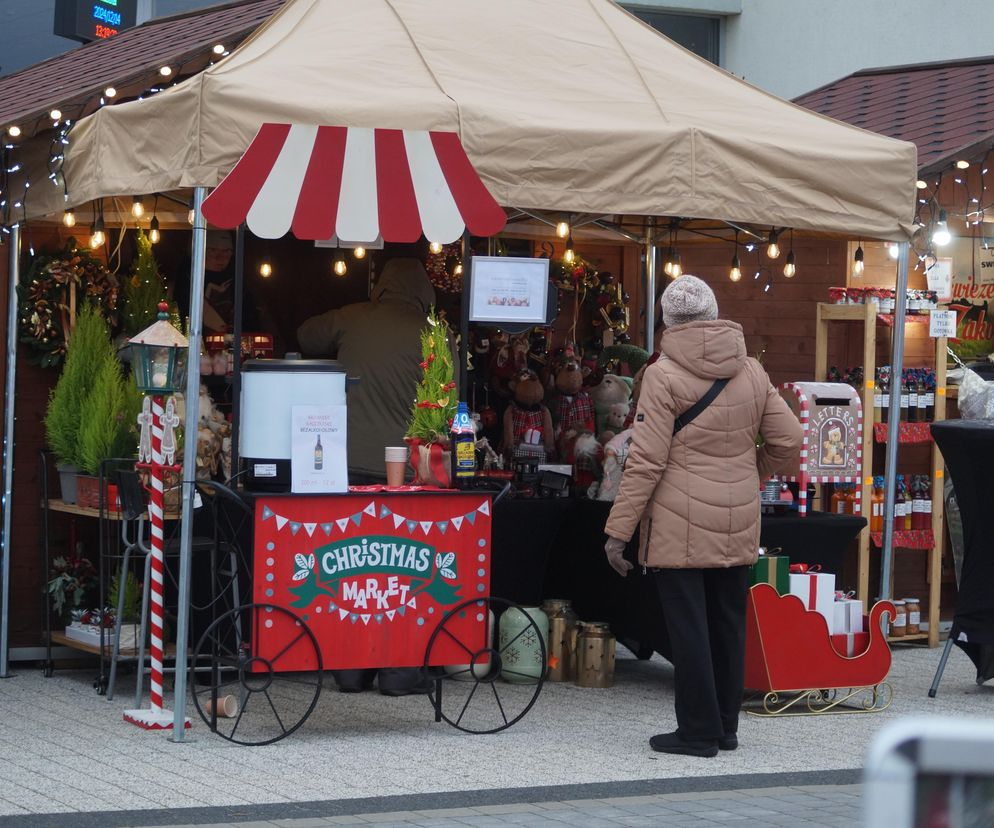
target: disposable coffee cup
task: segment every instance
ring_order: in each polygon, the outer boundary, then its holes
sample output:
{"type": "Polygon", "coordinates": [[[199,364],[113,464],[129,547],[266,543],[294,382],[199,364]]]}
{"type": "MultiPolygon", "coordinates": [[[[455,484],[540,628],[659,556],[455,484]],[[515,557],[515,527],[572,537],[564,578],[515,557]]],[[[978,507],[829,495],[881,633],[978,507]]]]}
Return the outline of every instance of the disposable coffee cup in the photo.
{"type": "MultiPolygon", "coordinates": [[[[217,697],[217,716],[220,718],[232,718],[238,715],[239,705],[237,697],[231,694],[217,697]]],[[[212,700],[208,698],[206,704],[205,711],[209,717],[213,712],[213,704],[212,700]]]]}
{"type": "Polygon", "coordinates": [[[407,446],[402,446],[398,447],[385,447],[385,458],[387,485],[391,487],[398,487],[404,484],[405,471],[409,453],[407,446]]]}

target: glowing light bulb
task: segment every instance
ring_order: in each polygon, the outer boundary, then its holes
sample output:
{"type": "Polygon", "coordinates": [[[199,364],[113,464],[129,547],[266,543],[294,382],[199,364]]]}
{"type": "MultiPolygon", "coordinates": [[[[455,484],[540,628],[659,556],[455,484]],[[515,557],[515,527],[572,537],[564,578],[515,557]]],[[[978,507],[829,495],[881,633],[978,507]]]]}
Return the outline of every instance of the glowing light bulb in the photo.
{"type": "Polygon", "coordinates": [[[853,274],[856,276],[862,276],[865,267],[864,258],[864,251],[860,244],[857,248],[854,255],[854,259],[853,274]]]}
{"type": "Polygon", "coordinates": [[[463,266],[461,263],[457,263],[453,270],[453,274],[456,276],[461,276],[463,272],[463,266]]]}
{"type": "Polygon", "coordinates": [[[966,169],[970,166],[970,162],[964,159],[960,159],[955,162],[956,168],[961,169],[966,169]]]}
{"type": "Polygon", "coordinates": [[[116,96],[117,92],[116,88],[112,86],[108,86],[104,91],[104,96],[108,98],[113,98],[116,96]]]}
{"type": "Polygon", "coordinates": [[[132,201],[131,212],[134,218],[141,218],[145,212],[142,200],[140,196],[134,196],[132,201]]]}
{"type": "Polygon", "coordinates": [[[567,264],[573,264],[575,261],[575,253],[572,247],[568,247],[564,252],[563,261],[567,264]]]}
{"type": "Polygon", "coordinates": [[[771,259],[775,259],[779,257],[780,253],[780,249],[777,242],[778,234],[775,230],[771,230],[770,232],[767,249],[767,256],[771,259]]]}
{"type": "Polygon", "coordinates": [[[363,259],[366,254],[366,250],[363,246],[358,246],[354,248],[353,253],[356,259],[363,259]]]}
{"type": "Polygon", "coordinates": [[[921,190],[927,189],[928,185],[926,181],[920,179],[916,181],[916,187],[921,190]]]}
{"type": "Polygon", "coordinates": [[[7,128],[8,136],[12,137],[16,137],[20,136],[21,132],[20,126],[12,125],[7,128]]]}
{"type": "Polygon", "coordinates": [[[63,221],[64,227],[70,228],[74,227],[76,223],[76,219],[74,211],[72,209],[64,210],[63,221]]]}
{"type": "Polygon", "coordinates": [[[739,258],[736,253],[733,257],[729,277],[732,282],[739,282],[742,277],[739,258]]]}
{"type": "Polygon", "coordinates": [[[225,46],[219,43],[214,45],[212,50],[214,54],[219,55],[223,55],[225,51],[225,46]]]}
{"type": "Polygon", "coordinates": [[[341,277],[346,275],[347,271],[347,267],[344,259],[339,256],[335,261],[333,266],[333,270],[336,275],[341,277]]]}
{"type": "Polygon", "coordinates": [[[271,276],[273,271],[271,264],[267,261],[264,261],[259,268],[259,272],[262,277],[267,278],[271,276]]]}
{"type": "Polygon", "coordinates": [[[568,222],[564,221],[560,221],[556,226],[556,233],[559,238],[567,238],[570,234],[570,226],[568,222]]]}
{"type": "Polygon", "coordinates": [[[159,71],[159,74],[163,77],[167,77],[171,75],[173,70],[170,66],[162,66],[159,71]]]}
{"type": "Polygon", "coordinates": [[[674,251],[671,271],[670,275],[675,279],[680,277],[682,274],[682,264],[679,252],[674,251]]]}
{"type": "Polygon", "coordinates": [[[92,234],[90,240],[90,246],[92,249],[96,249],[102,246],[105,241],[105,233],[101,230],[97,230],[95,229],[92,234]]]}
{"type": "Polygon", "coordinates": [[[939,212],[939,218],[932,236],[933,243],[938,246],[945,246],[949,244],[951,240],[951,235],[948,229],[947,220],[947,214],[944,209],[939,212]]]}
{"type": "Polygon", "coordinates": [[[187,217],[189,225],[193,225],[195,221],[195,212],[193,208],[189,208],[187,217]]]}
{"type": "Polygon", "coordinates": [[[431,242],[429,245],[429,249],[431,253],[437,255],[441,253],[443,248],[442,244],[438,242],[431,242]]]}
{"type": "Polygon", "coordinates": [[[158,243],[160,239],[159,223],[157,218],[154,214],[150,223],[149,239],[151,243],[154,244],[158,243]]]}
{"type": "Polygon", "coordinates": [[[785,264],[783,269],[783,273],[786,278],[792,278],[796,273],[796,264],[794,251],[791,249],[788,253],[785,264]]]}
{"type": "Polygon", "coordinates": [[[50,111],[50,118],[54,121],[59,121],[62,116],[61,110],[55,108],[50,111]]]}
{"type": "Polygon", "coordinates": [[[888,251],[890,258],[897,260],[899,256],[899,249],[898,245],[894,243],[890,243],[888,246],[888,251]]]}

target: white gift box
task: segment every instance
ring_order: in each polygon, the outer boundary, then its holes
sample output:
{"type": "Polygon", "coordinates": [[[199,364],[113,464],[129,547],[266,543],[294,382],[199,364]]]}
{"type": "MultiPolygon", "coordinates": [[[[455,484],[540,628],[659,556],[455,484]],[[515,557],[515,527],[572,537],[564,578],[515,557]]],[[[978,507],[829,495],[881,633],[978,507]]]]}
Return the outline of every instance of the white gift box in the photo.
{"type": "Polygon", "coordinates": [[[864,632],[863,601],[852,599],[840,599],[835,601],[834,612],[834,626],[833,634],[854,633],[864,632]]]}
{"type": "Polygon", "coordinates": [[[824,617],[830,634],[835,633],[835,575],[826,573],[809,573],[802,574],[792,573],[789,576],[790,593],[800,598],[806,609],[817,612],[824,617]]]}

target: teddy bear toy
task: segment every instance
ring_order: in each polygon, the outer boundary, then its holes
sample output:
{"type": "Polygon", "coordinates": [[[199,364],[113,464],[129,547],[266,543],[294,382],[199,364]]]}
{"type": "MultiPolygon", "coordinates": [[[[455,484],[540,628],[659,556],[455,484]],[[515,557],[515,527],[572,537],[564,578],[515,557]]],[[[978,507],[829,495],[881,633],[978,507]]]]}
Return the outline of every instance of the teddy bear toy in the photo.
{"type": "Polygon", "coordinates": [[[572,463],[574,459],[573,445],[579,435],[586,433],[594,434],[595,428],[595,414],[594,405],[589,393],[582,389],[583,377],[580,365],[571,349],[567,349],[558,364],[554,375],[556,423],[556,442],[560,457],[563,461],[572,463]]]}
{"type": "Polygon", "coordinates": [[[596,430],[599,435],[606,426],[606,419],[609,412],[618,404],[630,405],[632,379],[613,374],[605,374],[599,383],[591,388],[589,392],[595,408],[596,430]]]}
{"type": "Polygon", "coordinates": [[[629,403],[623,403],[619,402],[611,405],[604,419],[602,428],[598,433],[598,439],[602,444],[606,444],[616,435],[625,429],[626,425],[626,421],[629,413],[629,403]]]}
{"type": "Polygon", "coordinates": [[[536,462],[545,462],[554,452],[554,434],[550,410],[543,404],[544,388],[536,373],[529,369],[522,369],[511,381],[510,385],[513,395],[512,401],[505,410],[503,425],[503,450],[508,459],[532,459],[536,462]]]}

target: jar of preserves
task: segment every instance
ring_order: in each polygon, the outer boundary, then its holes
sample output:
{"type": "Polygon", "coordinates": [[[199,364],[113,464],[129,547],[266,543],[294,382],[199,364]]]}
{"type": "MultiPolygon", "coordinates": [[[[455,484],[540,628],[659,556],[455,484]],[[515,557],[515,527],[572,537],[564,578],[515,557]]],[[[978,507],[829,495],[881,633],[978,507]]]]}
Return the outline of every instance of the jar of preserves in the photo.
{"type": "Polygon", "coordinates": [[[906,629],[906,635],[912,635],[920,633],[920,603],[918,599],[914,598],[906,598],[904,600],[907,618],[906,629]]]}
{"type": "Polygon", "coordinates": [[[907,633],[907,614],[905,601],[901,600],[894,600],[894,604],[896,612],[895,618],[891,626],[890,635],[893,637],[904,637],[907,633]]]}

